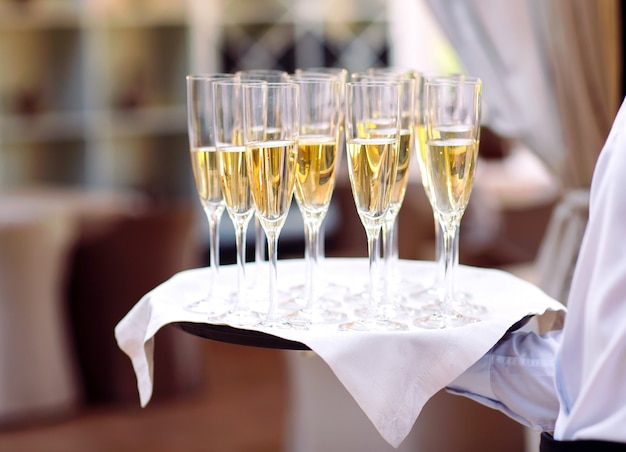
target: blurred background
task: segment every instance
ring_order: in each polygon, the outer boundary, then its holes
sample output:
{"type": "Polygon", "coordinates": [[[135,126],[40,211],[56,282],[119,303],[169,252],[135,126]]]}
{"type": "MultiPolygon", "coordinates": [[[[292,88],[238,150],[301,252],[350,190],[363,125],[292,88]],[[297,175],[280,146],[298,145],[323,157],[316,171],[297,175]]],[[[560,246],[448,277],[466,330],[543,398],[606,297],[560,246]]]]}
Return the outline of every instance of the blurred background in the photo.
{"type": "MultiPolygon", "coordinates": [[[[0,0],[0,450],[203,450],[230,451],[333,450],[311,439],[298,445],[294,416],[302,409],[302,363],[296,368],[289,352],[248,348],[202,340],[171,327],[158,332],[155,360],[155,396],[148,408],[140,409],[132,367],[113,340],[113,328],[142,295],[178,271],[208,264],[208,230],[193,184],[187,141],[185,74],[202,72],[232,72],[242,69],[283,69],[334,66],[357,72],[376,66],[398,66],[428,72],[465,72],[483,77],[485,111],[476,184],[461,230],[461,264],[504,268],[539,285],[557,299],[566,301],[569,278],[586,219],[588,192],[593,166],[622,98],[622,9],[619,0],[584,1],[332,0],[0,0]]],[[[404,450],[524,450],[535,441],[527,431],[497,413],[442,393],[429,402],[404,450]]],[[[344,165],[326,223],[327,256],[367,256],[365,236],[355,210],[344,165]]],[[[400,258],[433,259],[434,233],[432,214],[416,173],[412,178],[399,219],[400,258]]],[[[303,256],[303,225],[296,208],[282,233],[279,252],[282,258],[303,256]]],[[[363,436],[368,420],[346,422],[343,433],[321,424],[309,412],[310,433],[322,437],[363,436]]],[[[229,219],[221,220],[221,263],[234,263],[234,233],[229,219]]],[[[334,394],[326,383],[307,387],[308,395],[334,394]]],[[[386,450],[374,438],[370,450],[386,450]]],[[[342,450],[365,450],[359,447],[345,443],[342,450]]]]}

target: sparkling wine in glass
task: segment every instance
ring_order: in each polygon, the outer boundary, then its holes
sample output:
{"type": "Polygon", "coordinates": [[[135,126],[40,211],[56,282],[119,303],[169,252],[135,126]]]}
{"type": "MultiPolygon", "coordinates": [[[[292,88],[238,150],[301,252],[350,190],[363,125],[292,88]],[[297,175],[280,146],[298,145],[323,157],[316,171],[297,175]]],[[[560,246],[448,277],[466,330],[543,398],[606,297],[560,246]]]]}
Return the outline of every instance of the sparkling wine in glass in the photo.
{"type": "Polygon", "coordinates": [[[404,324],[388,318],[380,308],[379,277],[379,238],[386,214],[390,207],[392,191],[397,169],[397,156],[401,127],[400,109],[401,97],[401,84],[394,81],[374,81],[367,80],[348,83],[346,93],[346,132],[348,168],[352,191],[356,207],[367,236],[369,261],[369,279],[368,302],[365,316],[339,326],[340,330],[381,331],[402,330],[408,327],[404,324]]]}
{"type": "MultiPolygon", "coordinates": [[[[246,150],[243,140],[243,113],[242,82],[237,79],[222,81],[217,81],[213,83],[214,103],[215,138],[218,154],[218,162],[222,193],[227,212],[234,226],[236,237],[237,265],[237,281],[236,290],[233,296],[235,306],[223,317],[232,323],[245,326],[257,324],[261,319],[260,315],[249,307],[248,296],[245,292],[246,264],[246,235],[248,224],[254,213],[253,205],[246,160],[246,150]]],[[[247,83],[261,84],[265,82],[247,82],[247,83]]]]}
{"type": "MultiPolygon", "coordinates": [[[[261,81],[269,83],[281,83],[289,81],[289,74],[285,71],[277,69],[247,69],[236,72],[236,76],[243,82],[257,81],[261,81]]],[[[257,274],[260,274],[262,263],[265,262],[266,256],[266,241],[263,229],[259,221],[258,217],[254,216],[255,230],[255,261],[257,264],[257,274]]]]}
{"type": "MultiPolygon", "coordinates": [[[[339,134],[338,157],[335,167],[335,173],[338,174],[345,163],[345,130],[344,126],[345,108],[345,85],[348,80],[348,72],[345,68],[337,67],[313,67],[296,68],[295,73],[295,77],[329,77],[333,78],[341,83],[340,105],[339,134]]],[[[345,297],[348,293],[348,286],[336,276],[324,274],[325,246],[324,241],[325,237],[324,230],[324,224],[322,224],[322,228],[318,236],[318,266],[322,272],[320,279],[324,281],[320,283],[325,286],[328,297],[332,297],[336,299],[333,305],[338,306],[342,304],[345,297]]]]}
{"type": "Polygon", "coordinates": [[[403,203],[409,178],[409,169],[414,147],[415,127],[415,91],[416,77],[413,72],[406,70],[395,70],[391,68],[376,68],[369,70],[365,73],[356,73],[352,75],[352,80],[389,80],[396,81],[401,84],[401,101],[400,108],[401,126],[397,157],[398,159],[396,175],[393,184],[390,206],[385,216],[382,228],[383,249],[383,298],[382,307],[389,317],[404,316],[409,312],[404,306],[402,293],[409,291],[409,281],[402,281],[397,270],[397,263],[399,258],[397,236],[397,218],[403,203]]]}
{"type": "Polygon", "coordinates": [[[234,78],[233,74],[218,73],[190,75],[186,76],[188,132],[192,168],[196,189],[203,209],[208,219],[210,244],[210,279],[209,283],[210,291],[206,297],[191,304],[187,308],[193,311],[207,314],[211,317],[220,315],[227,309],[226,298],[219,287],[218,283],[219,267],[219,228],[220,220],[225,208],[222,192],[219,172],[218,157],[215,145],[215,136],[213,112],[213,83],[218,80],[225,80],[234,78]]]}
{"type": "Polygon", "coordinates": [[[334,304],[326,299],[320,290],[324,285],[318,275],[320,248],[322,242],[318,238],[332,198],[336,177],[337,162],[340,157],[338,152],[342,104],[341,99],[342,82],[332,77],[302,75],[291,78],[299,86],[300,118],[300,127],[296,173],[295,197],[305,225],[305,252],[306,274],[304,297],[304,305],[289,322],[296,327],[306,327],[311,324],[345,321],[345,314],[330,307],[334,304]]]}
{"type": "Polygon", "coordinates": [[[246,160],[253,201],[258,219],[267,237],[270,267],[269,282],[269,305],[266,316],[262,322],[263,326],[278,327],[287,325],[285,319],[278,311],[277,270],[277,248],[279,235],[286,219],[292,200],[296,176],[296,162],[298,151],[299,118],[299,86],[293,83],[246,84],[242,85],[244,104],[244,142],[246,149],[246,160]]]}
{"type": "MultiPolygon", "coordinates": [[[[435,273],[432,283],[424,290],[412,291],[409,299],[423,310],[438,310],[444,288],[446,263],[444,253],[443,230],[434,210],[433,215],[435,235],[435,273]]],[[[427,151],[426,136],[426,129],[424,123],[424,85],[426,81],[433,81],[438,79],[461,80],[469,76],[463,74],[455,73],[451,74],[433,73],[423,73],[421,77],[422,82],[418,94],[419,103],[420,107],[416,109],[416,115],[417,159],[420,172],[422,185],[427,198],[432,205],[429,175],[426,169],[426,155],[427,151]]],[[[480,315],[485,313],[485,307],[470,302],[471,296],[467,292],[459,291],[454,287],[455,294],[453,298],[459,311],[471,315],[480,315]]],[[[454,137],[456,128],[456,135],[461,136],[468,130],[467,126],[458,126],[445,128],[441,129],[449,137],[454,137]]],[[[459,234],[457,234],[453,248],[456,252],[455,259],[457,266],[459,255],[458,251],[459,245],[459,234]]]]}
{"type": "Polygon", "coordinates": [[[471,195],[478,153],[480,136],[481,96],[482,85],[480,79],[472,77],[447,77],[427,80],[424,85],[424,121],[426,146],[424,160],[424,167],[428,180],[429,191],[428,195],[434,214],[440,225],[443,241],[444,282],[439,301],[439,310],[428,316],[414,320],[416,325],[427,328],[442,328],[460,326],[477,321],[476,318],[465,316],[455,309],[456,282],[455,277],[458,260],[458,229],[471,195]]]}

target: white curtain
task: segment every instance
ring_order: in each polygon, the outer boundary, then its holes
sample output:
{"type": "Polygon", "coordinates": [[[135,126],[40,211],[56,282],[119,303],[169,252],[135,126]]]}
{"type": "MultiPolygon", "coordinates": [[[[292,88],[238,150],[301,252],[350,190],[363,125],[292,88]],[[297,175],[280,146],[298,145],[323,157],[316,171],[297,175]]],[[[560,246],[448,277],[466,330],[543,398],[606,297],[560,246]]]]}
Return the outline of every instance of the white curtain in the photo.
{"type": "Polygon", "coordinates": [[[467,72],[482,77],[484,84],[484,100],[490,113],[485,122],[495,131],[504,136],[518,139],[539,157],[562,184],[563,200],[556,210],[539,253],[537,264],[540,286],[562,301],[566,300],[570,269],[574,263],[586,221],[587,209],[584,192],[588,190],[595,163],[621,101],[621,62],[620,5],[619,0],[509,0],[426,0],[438,22],[456,50],[467,72]],[[561,260],[560,249],[568,249],[569,259],[561,260]]]}
{"type": "Polygon", "coordinates": [[[595,162],[621,100],[620,18],[618,0],[509,0],[426,0],[437,20],[454,47],[468,72],[480,76],[484,82],[484,97],[489,109],[488,123],[497,133],[519,139],[540,157],[566,187],[588,187],[595,162]]]}

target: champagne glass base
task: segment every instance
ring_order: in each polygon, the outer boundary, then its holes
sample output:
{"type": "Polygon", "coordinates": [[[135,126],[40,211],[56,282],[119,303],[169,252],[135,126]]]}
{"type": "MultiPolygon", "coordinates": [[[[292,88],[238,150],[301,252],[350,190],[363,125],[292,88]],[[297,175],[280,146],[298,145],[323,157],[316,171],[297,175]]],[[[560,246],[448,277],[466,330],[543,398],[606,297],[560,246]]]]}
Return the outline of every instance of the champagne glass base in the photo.
{"type": "Polygon", "coordinates": [[[340,324],[338,328],[341,331],[404,331],[408,329],[407,325],[403,323],[379,317],[370,317],[356,320],[348,323],[340,324]]]}
{"type": "Polygon", "coordinates": [[[224,300],[220,299],[207,298],[198,300],[184,307],[187,311],[208,316],[209,320],[215,319],[227,313],[231,309],[231,305],[224,300]]]}
{"type": "Polygon", "coordinates": [[[288,318],[280,318],[270,319],[266,318],[261,320],[261,322],[257,325],[259,326],[267,328],[284,329],[288,329],[292,328],[289,322],[288,318]]]}
{"type": "Polygon", "coordinates": [[[442,295],[442,289],[436,286],[424,288],[423,289],[410,292],[405,298],[408,300],[414,300],[421,303],[428,302],[432,302],[441,299],[442,295]]]}
{"type": "Polygon", "coordinates": [[[463,315],[470,316],[481,316],[487,314],[487,308],[484,306],[476,304],[471,301],[473,297],[470,293],[465,292],[455,291],[453,299],[453,306],[455,310],[463,315]]]}
{"type": "MultiPolygon", "coordinates": [[[[318,296],[320,305],[329,310],[339,308],[343,305],[343,301],[349,292],[347,288],[336,285],[328,285],[320,284],[318,291],[318,296]]],[[[306,306],[306,288],[304,284],[298,284],[287,288],[283,288],[279,290],[279,296],[282,295],[280,302],[285,309],[299,310],[306,306]]]]}
{"type": "Polygon", "coordinates": [[[294,313],[304,308],[305,303],[302,299],[289,296],[280,297],[279,304],[279,309],[283,311],[287,311],[293,313],[294,313]]]}
{"type": "Polygon", "coordinates": [[[439,313],[436,313],[423,317],[415,319],[413,323],[416,327],[428,329],[436,329],[455,328],[465,326],[479,321],[480,320],[473,317],[464,316],[459,313],[453,313],[447,314],[439,313]]]}
{"type": "Polygon", "coordinates": [[[239,310],[230,311],[221,316],[222,321],[236,326],[247,327],[255,326],[260,324],[262,319],[262,315],[255,311],[248,309],[237,309],[239,310]]]}
{"type": "MultiPolygon", "coordinates": [[[[400,305],[398,299],[398,303],[393,302],[380,304],[377,309],[381,317],[389,320],[396,319],[401,319],[406,318],[411,315],[414,311],[410,308],[400,305]]],[[[370,312],[370,308],[364,306],[354,310],[355,315],[360,318],[367,318],[370,312]]]]}
{"type": "Polygon", "coordinates": [[[324,286],[325,287],[324,292],[327,299],[329,303],[341,304],[341,300],[342,300],[351,293],[351,289],[347,285],[343,285],[333,282],[329,282],[327,281],[324,286]]]}
{"type": "Polygon", "coordinates": [[[334,324],[343,322],[347,320],[347,315],[342,312],[323,309],[308,309],[304,308],[296,312],[288,321],[291,326],[296,329],[307,329],[311,326],[315,325],[334,324]]]}
{"type": "Polygon", "coordinates": [[[465,316],[481,316],[487,314],[487,307],[466,301],[460,301],[454,303],[454,309],[461,314],[465,316]]]}

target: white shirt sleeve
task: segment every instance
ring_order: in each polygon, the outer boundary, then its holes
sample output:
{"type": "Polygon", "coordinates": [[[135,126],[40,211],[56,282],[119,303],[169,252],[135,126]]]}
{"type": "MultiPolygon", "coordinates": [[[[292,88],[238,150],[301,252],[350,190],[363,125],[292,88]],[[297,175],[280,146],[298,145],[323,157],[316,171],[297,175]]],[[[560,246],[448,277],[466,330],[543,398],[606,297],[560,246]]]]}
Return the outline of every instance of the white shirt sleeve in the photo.
{"type": "Polygon", "coordinates": [[[552,431],[559,411],[559,403],[555,386],[555,358],[558,348],[562,330],[548,332],[542,336],[532,332],[524,332],[520,331],[509,334],[488,353],[453,382],[447,389],[451,393],[468,397],[484,405],[502,412],[524,425],[537,430],[552,431]]]}
{"type": "Polygon", "coordinates": [[[626,191],[626,103],[623,103],[596,164],[591,186],[589,218],[572,281],[561,348],[557,357],[557,384],[561,408],[553,436],[558,440],[598,439],[626,443],[626,191]]]}
{"type": "Polygon", "coordinates": [[[591,186],[589,219],[573,277],[564,328],[543,336],[521,331],[509,334],[478,362],[451,384],[448,391],[466,396],[499,410],[528,426],[554,432],[556,440],[602,440],[626,443],[626,163],[626,101],[621,107],[597,162],[591,186]]]}

